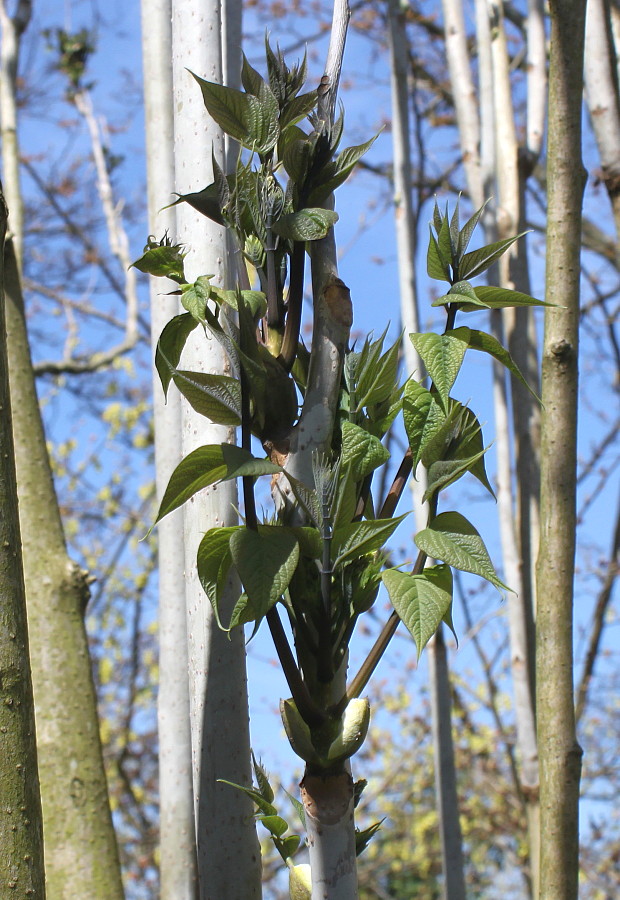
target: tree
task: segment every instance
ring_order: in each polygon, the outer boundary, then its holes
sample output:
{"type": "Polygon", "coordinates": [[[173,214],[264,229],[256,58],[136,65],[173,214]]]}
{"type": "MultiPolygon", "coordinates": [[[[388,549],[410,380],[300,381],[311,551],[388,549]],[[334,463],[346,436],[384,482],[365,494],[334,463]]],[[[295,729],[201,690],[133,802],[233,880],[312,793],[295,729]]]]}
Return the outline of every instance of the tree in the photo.
{"type": "Polygon", "coordinates": [[[0,729],[3,739],[0,803],[0,884],[17,895],[45,897],[43,849],[43,835],[37,763],[33,697],[28,649],[28,632],[23,574],[13,440],[11,428],[11,409],[5,321],[2,253],[7,227],[7,211],[3,195],[0,191],[0,408],[5,426],[0,432],[0,565],[0,729]]]}
{"type": "MultiPolygon", "coordinates": [[[[241,423],[241,448],[225,442],[192,448],[175,469],[160,505],[158,521],[210,485],[243,480],[244,526],[217,525],[205,533],[198,549],[198,575],[223,631],[266,618],[292,697],[280,706],[292,749],[307,763],[301,787],[309,847],[313,897],[356,898],[355,849],[367,843],[377,826],[357,835],[352,824],[356,794],[347,761],[360,747],[368,729],[369,703],[360,697],[402,618],[421,652],[443,620],[451,624],[452,566],[477,574],[504,590],[476,529],[459,512],[438,512],[439,492],[469,471],[490,491],[483,460],[485,450],[477,417],[449,395],[468,348],[488,353],[524,381],[515,363],[494,337],[474,328],[454,326],[457,313],[541,304],[525,294],[494,287],[474,288],[468,280],[485,271],[513,245],[515,236],[467,253],[484,205],[460,228],[458,206],[450,216],[435,206],[428,258],[428,276],[450,283],[449,291],[433,302],[446,310],[444,332],[409,336],[429,373],[430,390],[417,380],[396,385],[397,345],[383,351],[384,338],[366,340],[360,352],[345,349],[352,308],[347,288],[335,274],[329,235],[337,215],[325,203],[373,141],[337,153],[342,126],[332,113],[342,54],[346,8],[336,8],[327,73],[318,92],[301,93],[306,66],[292,68],[267,44],[268,82],[244,59],[241,92],[195,75],[211,117],[247,150],[227,175],[213,156],[213,182],[202,190],[180,195],[179,200],[229,230],[232,239],[257,272],[259,290],[253,288],[243,262],[236,291],[213,286],[210,274],[187,280],[183,245],[151,240],[136,267],[178,282],[185,313],[168,322],[159,340],[155,362],[166,393],[172,381],[197,413],[223,425],[241,423]],[[427,472],[428,521],[415,537],[420,552],[410,575],[386,565],[383,545],[401,521],[393,516],[407,479],[421,461],[427,472]],[[371,607],[382,581],[395,609],[361,667],[347,687],[343,678],[349,642],[358,618],[371,607]],[[386,498],[376,506],[371,494],[372,473],[390,458],[380,441],[402,408],[409,446],[386,498]],[[178,368],[186,343],[200,326],[226,351],[230,368],[239,378],[178,368]],[[304,253],[307,247],[312,263],[315,308],[312,347],[308,357],[299,343],[304,253]],[[277,518],[258,521],[253,481],[259,475],[272,475],[277,518]],[[230,611],[223,591],[234,566],[245,589],[230,611]],[[280,622],[278,603],[284,606],[295,639],[296,659],[280,622]],[[252,455],[252,434],[260,440],[269,458],[252,455]],[[309,134],[297,126],[307,115],[313,128],[309,134]],[[331,356],[330,368],[316,364],[325,352],[331,356]],[[304,396],[301,414],[297,417],[296,389],[304,396]],[[442,565],[426,565],[430,557],[441,559],[442,565]]],[[[253,799],[284,860],[291,858],[300,842],[277,813],[265,771],[255,762],[257,789],[235,785],[253,799]]],[[[299,890],[300,870],[291,868],[292,890],[299,890]]]]}
{"type": "Polygon", "coordinates": [[[583,180],[576,165],[581,159],[581,79],[585,18],[585,3],[551,5],[550,116],[549,122],[546,299],[560,307],[546,312],[542,376],[542,395],[545,409],[541,458],[541,539],[538,565],[537,692],[541,770],[541,868],[540,897],[544,900],[560,897],[568,899],[578,897],[579,784],[582,752],[575,735],[573,670],[573,595],[575,538],[576,444],[580,243],[583,180]]]}

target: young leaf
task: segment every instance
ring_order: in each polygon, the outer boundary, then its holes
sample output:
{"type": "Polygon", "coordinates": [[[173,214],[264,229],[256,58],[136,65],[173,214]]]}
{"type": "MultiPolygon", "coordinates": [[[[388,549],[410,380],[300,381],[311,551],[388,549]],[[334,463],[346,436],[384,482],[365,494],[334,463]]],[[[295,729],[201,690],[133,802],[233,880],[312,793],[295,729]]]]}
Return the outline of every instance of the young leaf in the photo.
{"type": "Polygon", "coordinates": [[[431,229],[427,254],[427,272],[429,277],[436,280],[451,282],[449,265],[443,261],[441,255],[438,243],[431,229]]]}
{"type": "Polygon", "coordinates": [[[389,452],[378,439],[357,425],[345,420],[342,427],[342,446],[341,457],[343,465],[350,465],[354,481],[359,481],[375,469],[387,462],[390,456],[389,452]]]}
{"type": "Polygon", "coordinates": [[[232,563],[232,557],[230,551],[230,538],[233,532],[243,526],[229,526],[210,529],[205,533],[199,545],[197,553],[197,569],[200,582],[212,605],[218,626],[224,630],[219,613],[219,604],[232,563]]]}
{"type": "Polygon", "coordinates": [[[317,100],[317,92],[314,90],[298,96],[286,103],[280,114],[280,129],[283,131],[293,125],[305,118],[315,108],[317,100]]]}
{"type": "MultiPolygon", "coordinates": [[[[552,307],[556,304],[551,304],[537,299],[521,292],[492,286],[480,286],[474,288],[475,296],[489,308],[524,307],[530,306],[543,307],[552,307]]],[[[468,311],[464,306],[464,311],[468,311]]]]}
{"type": "Polygon", "coordinates": [[[161,503],[156,522],[181,505],[198,491],[217,482],[245,475],[254,475],[269,474],[281,471],[279,467],[267,460],[256,459],[248,450],[226,443],[216,445],[207,445],[196,449],[181,461],[172,474],[161,503]]]}
{"type": "Polygon", "coordinates": [[[458,459],[438,460],[431,465],[428,471],[428,479],[427,488],[423,496],[423,503],[430,499],[434,493],[445,488],[456,481],[480,461],[486,451],[483,449],[477,453],[468,458],[458,459]]]}
{"type": "Polygon", "coordinates": [[[462,364],[468,345],[468,329],[458,328],[441,335],[433,333],[420,333],[408,335],[421,357],[442,401],[444,408],[447,408],[449,393],[455,381],[462,364]]]}
{"type": "Polygon", "coordinates": [[[374,345],[378,345],[379,353],[382,348],[384,335],[372,346],[368,361],[360,370],[356,391],[356,408],[358,412],[364,407],[385,401],[391,394],[397,382],[400,346],[400,340],[396,341],[386,352],[377,359],[378,354],[373,352],[374,345]]]}
{"type": "Polygon", "coordinates": [[[489,200],[486,200],[483,204],[472,216],[466,223],[461,230],[459,234],[458,247],[458,255],[460,259],[465,252],[466,252],[470,239],[489,200]]]}
{"type": "Polygon", "coordinates": [[[338,214],[334,211],[317,208],[306,208],[301,210],[283,215],[273,225],[273,231],[281,237],[294,241],[313,241],[325,237],[329,230],[338,220],[338,214]]]}
{"type": "Polygon", "coordinates": [[[144,273],[159,277],[167,277],[181,285],[185,282],[184,268],[183,261],[185,256],[178,245],[168,245],[164,244],[148,247],[142,257],[131,265],[144,273]]]}
{"type": "Polygon", "coordinates": [[[432,520],[428,528],[422,530],[415,537],[416,546],[430,557],[439,559],[456,568],[481,576],[501,590],[510,590],[497,576],[483,541],[476,529],[465,517],[456,512],[447,512],[439,515],[432,520]]]}
{"type": "Polygon", "coordinates": [[[249,788],[224,779],[217,779],[219,783],[226,784],[237,789],[242,791],[253,800],[260,811],[263,815],[272,816],[277,816],[277,811],[273,805],[265,800],[258,791],[253,788],[249,788]]]}
{"type": "Polygon", "coordinates": [[[497,340],[497,339],[488,333],[473,329],[467,329],[469,332],[469,347],[474,350],[484,352],[490,355],[507,368],[513,376],[517,378],[538,401],[540,399],[529,385],[509,353],[497,340]]]}
{"type": "Polygon", "coordinates": [[[202,215],[210,219],[220,225],[225,225],[225,221],[222,214],[222,210],[219,199],[219,191],[216,184],[212,183],[201,191],[178,195],[178,199],[169,205],[171,207],[179,204],[185,202],[202,215]]]}
{"type": "Polygon", "coordinates": [[[468,307],[473,305],[482,308],[488,308],[487,304],[478,298],[472,285],[467,281],[460,281],[451,286],[448,293],[438,298],[432,302],[431,306],[436,307],[451,303],[466,304],[468,307]]]}
{"type": "Polygon", "coordinates": [[[459,264],[458,274],[460,279],[473,278],[485,271],[499,258],[520,238],[524,236],[527,232],[523,232],[515,236],[499,241],[483,247],[478,250],[465,254],[459,264]]]}
{"type": "Polygon", "coordinates": [[[368,151],[377,138],[378,134],[365,143],[344,149],[335,160],[327,164],[321,172],[321,183],[314,187],[310,195],[311,202],[318,203],[322,202],[342,184],[346,181],[363,155],[368,151]]]}
{"type": "Polygon", "coordinates": [[[224,132],[240,142],[243,146],[259,153],[265,153],[274,147],[279,135],[278,117],[279,113],[278,103],[270,90],[265,86],[267,93],[259,99],[251,94],[244,93],[233,88],[206,81],[195,74],[191,73],[200,86],[205,106],[212,117],[224,132]]]}
{"type": "Polygon", "coordinates": [[[299,560],[299,545],[293,532],[282,526],[266,526],[257,531],[245,527],[232,535],[230,545],[232,557],[255,614],[253,618],[263,617],[282,595],[288,586],[299,560]]]}
{"type": "Polygon", "coordinates": [[[288,829],[288,823],[283,818],[278,815],[270,815],[268,816],[264,815],[257,818],[274,837],[279,838],[283,836],[288,829]]]}
{"type": "Polygon", "coordinates": [[[391,519],[381,519],[353,522],[338,528],[334,531],[332,548],[335,559],[334,569],[344,562],[381,549],[386,542],[406,516],[406,515],[391,519]]]}
{"type": "Polygon", "coordinates": [[[171,376],[176,386],[196,412],[217,424],[226,425],[237,427],[241,422],[241,393],[239,381],[228,376],[171,369],[171,376]]]}
{"type": "Polygon", "coordinates": [[[181,288],[181,303],[186,310],[193,315],[196,320],[202,324],[205,324],[205,308],[211,294],[210,276],[203,276],[198,277],[193,284],[184,284],[181,288]]]}
{"type": "Polygon", "coordinates": [[[183,459],[173,472],[161,502],[156,522],[160,521],[167,514],[180,506],[188,499],[200,490],[215,483],[225,476],[227,469],[224,459],[221,445],[207,445],[196,449],[183,459]]]}
{"type": "Polygon", "coordinates": [[[421,456],[421,449],[437,431],[445,419],[445,413],[443,413],[430,392],[416,381],[410,380],[405,387],[403,399],[403,417],[406,432],[413,459],[413,471],[414,475],[421,456]]]}
{"type": "Polygon", "coordinates": [[[166,396],[173,372],[179,361],[188,336],[199,324],[190,313],[184,313],[173,318],[167,323],[162,332],[157,345],[155,357],[155,365],[160,378],[165,397],[166,396]]]}
{"type": "Polygon", "coordinates": [[[425,569],[421,575],[411,575],[393,569],[382,572],[382,578],[395,610],[413,637],[416,644],[418,659],[429,640],[434,635],[449,609],[452,602],[452,573],[449,565],[439,565],[425,569]]]}

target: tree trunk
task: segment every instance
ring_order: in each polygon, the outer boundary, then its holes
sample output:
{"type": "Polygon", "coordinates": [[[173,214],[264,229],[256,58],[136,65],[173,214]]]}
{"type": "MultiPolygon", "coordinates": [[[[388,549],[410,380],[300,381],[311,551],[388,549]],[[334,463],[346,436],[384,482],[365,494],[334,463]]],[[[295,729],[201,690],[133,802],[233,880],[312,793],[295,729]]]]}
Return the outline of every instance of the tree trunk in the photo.
{"type": "MultiPolygon", "coordinates": [[[[235,524],[236,491],[233,481],[197,494],[184,508],[186,602],[188,619],[191,724],[194,798],[200,891],[200,900],[257,900],[260,896],[260,852],[252,817],[252,803],[242,792],[217,782],[219,778],[246,785],[251,782],[244,634],[237,628],[230,636],[220,631],[196,573],[196,551],[202,534],[210,527],[235,524]]],[[[223,167],[224,137],[204,110],[201,93],[187,69],[209,80],[223,82],[222,24],[219,4],[188,0],[173,0],[172,11],[176,191],[199,191],[212,182],[211,147],[223,167]]],[[[211,274],[216,285],[223,286],[227,276],[226,242],[224,231],[183,203],[177,210],[177,238],[191,250],[185,264],[190,278],[211,274]]],[[[210,424],[182,401],[182,455],[202,445],[234,440],[234,430],[210,424]]],[[[198,371],[225,372],[228,365],[216,341],[206,339],[201,330],[196,330],[187,342],[182,366],[198,371]]],[[[231,608],[238,596],[239,586],[231,583],[227,601],[231,608]]],[[[240,15],[238,2],[226,12],[240,15]]]]}
{"type": "Polygon", "coordinates": [[[52,900],[102,900],[120,900],[124,897],[115,836],[111,818],[100,740],[96,699],[84,620],[89,595],[88,576],[68,557],[37,397],[15,252],[10,241],[5,248],[5,280],[11,390],[14,411],[13,420],[28,616],[45,843],[45,859],[48,897],[52,900]]]}
{"type": "Polygon", "coordinates": [[[45,898],[42,819],[37,765],[34,708],[28,649],[28,633],[15,467],[15,456],[12,433],[3,282],[3,249],[7,223],[7,214],[4,198],[0,192],[0,417],[4,426],[0,430],[0,595],[0,732],[2,736],[2,752],[0,756],[0,891],[3,896],[45,898]]]}
{"type": "MultiPolygon", "coordinates": [[[[401,323],[405,331],[403,347],[407,373],[419,380],[424,377],[424,366],[407,334],[420,331],[415,269],[417,243],[416,222],[413,205],[413,179],[411,154],[408,74],[409,70],[408,47],[402,7],[394,0],[389,1],[389,22],[395,213],[400,292],[401,323]]],[[[456,783],[456,771],[452,738],[450,683],[446,650],[441,631],[428,643],[431,705],[433,719],[437,805],[441,842],[445,897],[449,900],[459,900],[465,896],[462,844],[456,783]]],[[[426,471],[422,467],[416,477],[410,480],[417,529],[426,528],[430,509],[423,499],[427,484],[426,471]]]]}
{"type": "Polygon", "coordinates": [[[551,50],[549,84],[549,125],[547,171],[548,180],[546,301],[558,304],[558,309],[546,310],[542,376],[543,421],[541,467],[541,537],[537,576],[537,697],[541,790],[541,829],[540,900],[576,900],[578,893],[579,848],[578,839],[579,784],[582,752],[576,740],[573,687],[573,592],[575,537],[576,451],[579,297],[582,192],[585,181],[581,159],[582,74],[585,9],[585,0],[554,0],[551,4],[551,50]]]}
{"type": "MultiPolygon", "coordinates": [[[[178,510],[163,519],[157,527],[159,574],[159,682],[158,705],[160,826],[160,900],[195,900],[198,891],[192,777],[185,590],[185,572],[182,511],[178,510]]],[[[174,160],[171,1],[167,0],[150,0],[142,3],[142,31],[147,159],[147,183],[149,206],[149,231],[159,238],[166,232],[174,239],[176,231],[175,210],[162,208],[170,203],[175,189],[174,160]]],[[[181,459],[181,406],[179,393],[171,389],[165,402],[159,378],[154,376],[154,397],[155,453],[157,494],[160,501],[171,474],[181,459]]],[[[153,352],[164,326],[178,313],[178,298],[170,293],[177,285],[151,281],[151,331],[153,352]]]]}
{"type": "Polygon", "coordinates": [[[21,37],[28,26],[32,12],[32,0],[17,0],[14,15],[9,15],[7,0],[0,0],[0,137],[4,186],[6,199],[10,212],[9,224],[20,271],[22,263],[23,221],[23,208],[20,184],[19,157],[19,147],[17,125],[17,77],[21,37]]]}

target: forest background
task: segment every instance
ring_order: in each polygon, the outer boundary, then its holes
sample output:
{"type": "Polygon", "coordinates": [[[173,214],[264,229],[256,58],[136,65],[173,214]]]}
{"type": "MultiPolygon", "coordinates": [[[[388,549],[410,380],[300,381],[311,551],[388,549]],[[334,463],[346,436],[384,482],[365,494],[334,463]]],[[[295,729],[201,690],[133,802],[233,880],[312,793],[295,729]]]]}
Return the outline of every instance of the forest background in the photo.
{"type": "MultiPolygon", "coordinates": [[[[157,895],[157,748],[155,706],[157,689],[156,536],[140,542],[153,520],[151,361],[146,283],[127,265],[140,254],[147,232],[138,2],[67,2],[37,2],[22,40],[18,88],[24,210],[24,281],[31,339],[65,527],[73,555],[94,577],[87,621],[96,676],[108,777],[129,898],[157,895]],[[63,34],[77,36],[84,52],[83,103],[76,103],[70,76],[60,70],[63,34]]],[[[620,367],[617,333],[618,259],[613,223],[594,134],[586,127],[584,159],[589,175],[585,196],[579,494],[576,633],[577,686],[584,701],[579,734],[585,752],[582,796],[584,897],[604,898],[617,892],[620,827],[617,808],[620,713],[618,699],[617,615],[611,591],[618,549],[617,395],[620,367]]],[[[451,652],[461,798],[472,896],[489,896],[489,886],[515,898],[523,896],[520,869],[524,836],[509,772],[515,729],[510,694],[506,607],[491,590],[463,578],[454,619],[461,644],[451,652]]],[[[376,3],[355,4],[342,84],[348,143],[358,143],[384,128],[353,180],[339,192],[341,266],[355,299],[354,333],[401,331],[396,250],[385,9],[376,3]]],[[[365,803],[371,818],[389,817],[361,863],[361,877],[370,897],[425,884],[432,899],[440,864],[433,803],[432,748],[425,662],[416,670],[412,643],[403,635],[380,671],[374,691],[391,691],[386,707],[398,710],[399,730],[377,718],[364,757],[372,775],[365,803]]],[[[440,15],[433,4],[419,4],[409,18],[416,215],[422,252],[417,264],[419,300],[425,323],[433,320],[423,252],[434,196],[453,202],[465,187],[440,15]]],[[[318,4],[246,6],[244,50],[258,68],[266,28],[292,59],[308,49],[310,69],[320,77],[330,10],[318,4]]],[[[294,764],[277,719],[277,702],[288,691],[260,634],[249,646],[253,748],[269,768],[294,782],[294,764]]],[[[544,293],[544,184],[536,171],[527,188],[528,249],[534,297],[544,293]]],[[[526,98],[520,50],[524,9],[506,5],[514,101],[518,120],[526,98]]],[[[470,485],[453,502],[480,505],[479,523],[494,559],[501,558],[494,507],[470,485]]],[[[469,366],[482,421],[493,419],[492,376],[486,362],[469,366]]],[[[392,549],[398,562],[411,558],[410,533],[405,522],[392,549]]]]}

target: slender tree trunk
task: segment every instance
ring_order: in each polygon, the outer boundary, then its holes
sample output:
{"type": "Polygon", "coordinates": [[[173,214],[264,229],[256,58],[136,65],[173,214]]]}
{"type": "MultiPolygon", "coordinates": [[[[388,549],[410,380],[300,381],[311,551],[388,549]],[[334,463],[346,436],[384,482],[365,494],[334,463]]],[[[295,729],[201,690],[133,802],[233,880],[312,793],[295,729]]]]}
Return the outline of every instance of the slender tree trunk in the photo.
{"type": "MultiPolygon", "coordinates": [[[[405,330],[404,353],[408,375],[421,379],[425,373],[420,359],[407,334],[420,331],[415,270],[417,239],[413,200],[413,182],[411,154],[408,77],[409,64],[407,39],[402,9],[396,0],[389,0],[389,21],[395,214],[400,291],[401,322],[405,330]]],[[[427,646],[429,663],[431,703],[433,722],[438,816],[440,825],[445,900],[465,900],[465,887],[463,869],[462,840],[456,784],[456,771],[452,738],[450,681],[446,649],[441,629],[427,646]]],[[[423,469],[411,483],[417,530],[428,525],[428,503],[422,502],[426,486],[426,473],[423,469]]]]}
{"type": "MultiPolygon", "coordinates": [[[[200,900],[257,900],[260,896],[260,853],[252,816],[252,803],[243,793],[216,781],[221,778],[244,785],[251,782],[244,635],[238,628],[229,636],[218,629],[208,600],[197,578],[196,552],[201,536],[210,526],[236,524],[236,492],[233,482],[197,494],[184,508],[186,601],[188,618],[190,697],[194,796],[200,892],[200,900]]],[[[187,69],[209,80],[223,82],[221,6],[216,2],[206,4],[200,0],[173,0],[172,11],[176,191],[185,192],[201,190],[212,181],[211,146],[221,166],[224,159],[224,138],[204,109],[200,91],[187,69]]],[[[185,263],[190,278],[209,274],[220,287],[227,278],[226,241],[224,231],[183,204],[177,212],[177,238],[192,250],[185,263]]],[[[201,445],[234,440],[234,431],[208,422],[182,402],[182,455],[201,445]]],[[[187,343],[182,363],[190,369],[225,372],[228,364],[215,341],[210,341],[197,329],[187,343]]],[[[238,595],[238,585],[231,584],[227,602],[231,607],[238,595]]],[[[240,14],[238,2],[226,12],[240,14]]]]}
{"type": "Polygon", "coordinates": [[[451,714],[452,709],[450,680],[446,645],[441,624],[438,630],[427,646],[429,664],[435,775],[442,855],[442,866],[444,878],[443,893],[444,900],[465,900],[466,896],[461,828],[460,824],[451,714]]]}
{"type": "Polygon", "coordinates": [[[54,900],[102,900],[121,900],[123,892],[115,835],[112,823],[100,741],[96,699],[83,614],[89,598],[88,575],[68,557],[36,392],[16,258],[11,242],[5,248],[5,282],[13,420],[29,629],[32,676],[35,702],[37,741],[45,840],[45,859],[48,897],[54,900]]]}
{"type": "MultiPolygon", "coordinates": [[[[198,890],[192,776],[185,590],[185,569],[182,514],[180,510],[164,518],[157,527],[159,571],[159,667],[160,679],[158,699],[161,900],[195,900],[198,890]]],[[[173,240],[176,235],[176,217],[173,209],[162,209],[170,203],[175,188],[174,157],[171,1],[167,0],[150,0],[142,3],[142,30],[147,158],[147,182],[149,205],[149,231],[160,238],[166,231],[173,240]]],[[[172,472],[181,459],[181,406],[179,393],[171,389],[165,402],[158,376],[154,380],[155,461],[158,500],[162,497],[172,472]]],[[[178,297],[169,294],[176,287],[171,281],[168,287],[151,279],[151,327],[153,352],[164,325],[178,313],[178,297]]]]}
{"type": "Polygon", "coordinates": [[[585,11],[585,0],[553,0],[550,5],[551,21],[551,50],[549,84],[549,129],[547,167],[548,197],[546,300],[558,304],[558,309],[546,310],[542,378],[543,419],[541,469],[541,537],[537,576],[537,696],[541,791],[541,835],[540,900],[576,900],[578,893],[579,846],[578,814],[581,749],[576,741],[573,687],[573,582],[574,578],[579,295],[582,193],[585,180],[581,160],[582,73],[585,11]]]}
{"type": "Polygon", "coordinates": [[[620,236],[620,101],[617,65],[618,46],[614,46],[614,36],[610,18],[610,3],[606,0],[589,0],[587,5],[585,43],[585,75],[586,93],[592,125],[600,155],[603,180],[609,195],[615,222],[616,234],[620,236]]]}
{"type": "Polygon", "coordinates": [[[3,283],[3,249],[7,223],[7,210],[0,188],[0,417],[2,424],[0,431],[0,547],[0,733],[2,737],[2,752],[0,756],[0,894],[4,896],[45,898],[42,819],[37,764],[34,707],[28,649],[28,633],[15,467],[15,451],[12,432],[3,283]]]}
{"type": "Polygon", "coordinates": [[[17,0],[13,16],[9,12],[7,0],[0,0],[0,135],[4,188],[10,212],[9,225],[13,239],[19,268],[21,272],[23,233],[23,206],[20,186],[19,157],[19,147],[17,127],[17,77],[21,37],[29,24],[32,12],[32,0],[17,0]]]}

